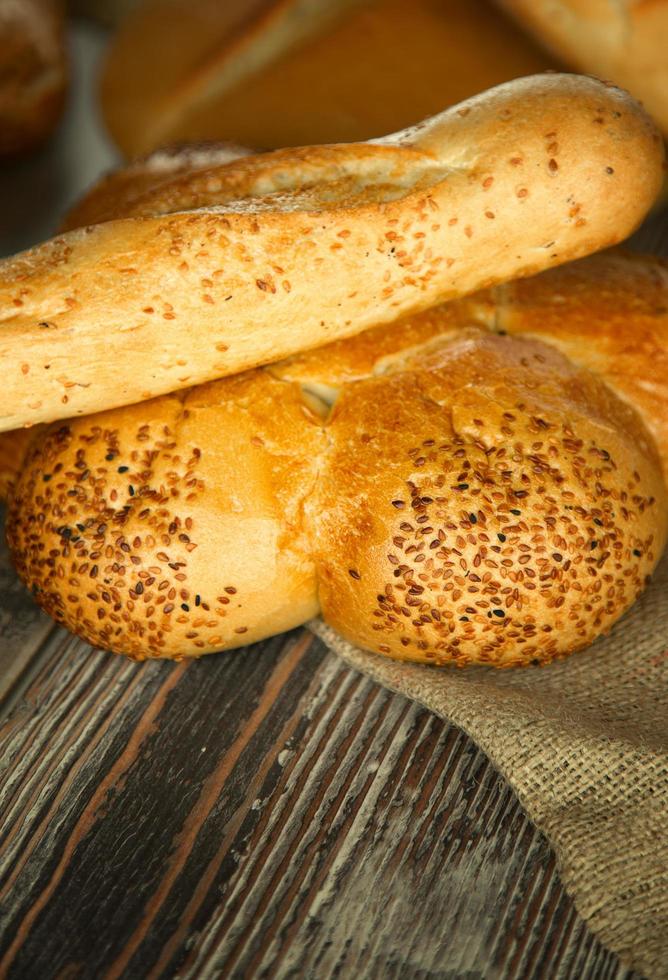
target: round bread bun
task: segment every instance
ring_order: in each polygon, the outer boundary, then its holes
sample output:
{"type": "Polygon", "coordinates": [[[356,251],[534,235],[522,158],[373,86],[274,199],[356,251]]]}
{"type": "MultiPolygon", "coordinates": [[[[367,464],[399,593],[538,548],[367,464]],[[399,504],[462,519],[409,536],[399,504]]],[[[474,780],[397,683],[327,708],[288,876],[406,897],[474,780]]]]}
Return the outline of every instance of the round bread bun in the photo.
{"type": "MultiPolygon", "coordinates": [[[[188,657],[249,643],[305,621],[318,611],[351,642],[389,656],[437,664],[512,666],[548,662],[589,644],[616,621],[640,593],[665,547],[668,507],[661,457],[635,402],[631,375],[624,401],[586,362],[604,364],[594,333],[581,344],[576,364],[557,350],[552,340],[580,323],[551,281],[554,271],[536,279],[532,295],[543,310],[563,309],[562,320],[540,340],[522,335],[521,318],[496,310],[489,293],[449,305],[291,360],[134,406],[52,425],[33,441],[8,506],[8,540],[19,574],[52,618],[97,645],[134,657],[188,657]],[[497,312],[521,335],[498,335],[497,312]]],[[[578,264],[571,283],[581,305],[588,280],[594,309],[598,273],[587,268],[603,257],[578,264]]],[[[668,348],[668,316],[655,316],[654,347],[668,348]]],[[[633,331],[634,296],[620,289],[620,301],[628,295],[626,330],[633,331]]],[[[668,426],[666,395],[658,428],[668,426]]]]}

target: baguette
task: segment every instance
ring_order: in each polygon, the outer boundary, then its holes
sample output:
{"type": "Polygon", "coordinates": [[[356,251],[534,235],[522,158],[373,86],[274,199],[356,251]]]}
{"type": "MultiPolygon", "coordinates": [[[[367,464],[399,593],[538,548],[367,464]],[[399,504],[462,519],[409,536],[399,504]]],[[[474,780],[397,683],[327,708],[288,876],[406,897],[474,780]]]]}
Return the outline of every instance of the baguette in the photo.
{"type": "Polygon", "coordinates": [[[668,272],[666,263],[607,253],[445,305],[271,366],[136,405],[46,427],[32,442],[10,500],[7,527],[9,545],[20,576],[52,618],[96,645],[139,659],[191,657],[252,642],[306,621],[318,612],[349,641],[392,657],[437,664],[511,666],[546,663],[587,645],[614,623],[641,591],[664,549],[668,513],[664,474],[668,473],[668,272]]]}
{"type": "Polygon", "coordinates": [[[111,45],[101,79],[101,107],[111,135],[128,157],[147,152],[169,141],[227,139],[263,148],[363,140],[399,130],[494,85],[556,66],[529,38],[485,0],[314,0],[147,0],[124,23],[111,45]]]}
{"type": "Polygon", "coordinates": [[[285,150],[177,172],[167,181],[163,169],[128,205],[127,215],[69,232],[0,264],[0,355],[3,366],[0,431],[131,403],[250,368],[369,328],[495,283],[526,276],[620,241],[636,227],[660,190],[664,147],[648,116],[623,92],[583,76],[547,75],[510,82],[406,131],[373,143],[285,150]]]}

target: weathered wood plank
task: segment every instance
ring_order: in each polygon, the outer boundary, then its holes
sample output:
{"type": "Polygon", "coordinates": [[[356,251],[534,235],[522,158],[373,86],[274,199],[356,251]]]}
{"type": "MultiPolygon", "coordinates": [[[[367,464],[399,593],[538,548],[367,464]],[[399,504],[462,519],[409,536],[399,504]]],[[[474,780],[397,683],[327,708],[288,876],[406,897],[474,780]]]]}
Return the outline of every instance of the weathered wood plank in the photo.
{"type": "Polygon", "coordinates": [[[246,650],[189,664],[134,664],[96,652],[59,631],[39,652],[39,666],[0,732],[2,975],[12,977],[258,976],[369,977],[630,977],[587,931],[560,886],[548,846],[528,822],[510,790],[465,736],[421,709],[349,670],[302,631],[246,650]]]}

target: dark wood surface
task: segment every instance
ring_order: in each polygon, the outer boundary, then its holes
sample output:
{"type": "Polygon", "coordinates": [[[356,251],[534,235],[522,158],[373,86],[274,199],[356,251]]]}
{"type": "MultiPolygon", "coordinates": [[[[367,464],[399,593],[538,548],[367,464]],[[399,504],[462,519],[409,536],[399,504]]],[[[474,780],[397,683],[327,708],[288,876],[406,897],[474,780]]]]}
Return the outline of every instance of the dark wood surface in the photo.
{"type": "Polygon", "coordinates": [[[525,817],[510,789],[466,736],[426,711],[347,668],[304,630],[239,651],[181,664],[155,662],[138,665],[92,649],[49,624],[16,581],[4,550],[0,556],[0,641],[3,693],[0,729],[0,842],[1,976],[27,978],[197,977],[432,978],[631,977],[588,931],[561,887],[550,848],[525,817]]]}

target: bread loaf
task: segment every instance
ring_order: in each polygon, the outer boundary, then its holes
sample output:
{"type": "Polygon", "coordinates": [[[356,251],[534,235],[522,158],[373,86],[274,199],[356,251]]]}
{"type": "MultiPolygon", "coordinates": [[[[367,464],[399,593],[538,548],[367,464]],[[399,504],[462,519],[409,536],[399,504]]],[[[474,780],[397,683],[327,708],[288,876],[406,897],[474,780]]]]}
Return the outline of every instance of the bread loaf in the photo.
{"type": "Polygon", "coordinates": [[[63,8],[59,0],[0,0],[0,156],[17,154],[33,148],[50,135],[60,116],[63,107],[67,81],[67,69],[63,25],[63,8]]]}
{"type": "Polygon", "coordinates": [[[4,368],[0,392],[0,430],[118,406],[233,373],[355,333],[494,283],[531,274],[620,241],[637,226],[659,191],[664,150],[657,132],[643,111],[622,91],[579,76],[545,75],[503,85],[406,131],[373,143],[292,149],[219,163],[198,159],[187,172],[150,161],[136,173],[142,193],[124,187],[125,216],[71,231],[0,264],[0,356],[4,368]]]}
{"type": "Polygon", "coordinates": [[[124,23],[112,43],[101,80],[102,109],[112,137],[129,157],[175,140],[226,139],[264,148],[363,140],[399,130],[494,85],[556,66],[529,38],[485,0],[311,0],[147,0],[124,23]]]}
{"type": "Polygon", "coordinates": [[[627,609],[644,586],[665,545],[668,508],[663,472],[668,473],[668,269],[662,262],[607,254],[443,306],[277,364],[137,405],[47,427],[30,448],[8,510],[8,540],[19,574],[52,617],[94,644],[138,658],[194,656],[255,641],[303,622],[318,612],[352,642],[390,656],[438,664],[511,666],[547,662],[591,643],[627,609]]]}
{"type": "Polygon", "coordinates": [[[636,0],[622,0],[612,3],[601,0],[498,0],[499,6],[509,13],[556,57],[576,70],[596,74],[625,87],[644,104],[662,128],[664,134],[668,135],[668,4],[663,0],[640,2],[636,0]]]}

